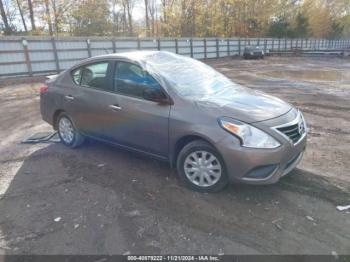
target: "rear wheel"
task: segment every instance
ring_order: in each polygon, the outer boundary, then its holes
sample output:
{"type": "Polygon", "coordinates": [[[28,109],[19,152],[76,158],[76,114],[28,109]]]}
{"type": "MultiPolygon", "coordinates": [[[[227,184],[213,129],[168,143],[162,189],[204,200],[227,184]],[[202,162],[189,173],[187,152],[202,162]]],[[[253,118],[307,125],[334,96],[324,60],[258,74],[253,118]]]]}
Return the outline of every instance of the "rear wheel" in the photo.
{"type": "Polygon", "coordinates": [[[62,113],[58,116],[57,120],[57,124],[58,134],[63,144],[72,148],[78,147],[80,145],[84,142],[84,138],[77,130],[74,125],[72,121],[68,115],[64,113],[62,113]]]}
{"type": "Polygon", "coordinates": [[[225,166],[221,156],[216,150],[215,148],[208,143],[202,140],[196,140],[191,142],[184,147],[179,154],[177,162],[177,169],[181,178],[190,189],[202,192],[216,192],[224,188],[228,182],[225,166]]]}

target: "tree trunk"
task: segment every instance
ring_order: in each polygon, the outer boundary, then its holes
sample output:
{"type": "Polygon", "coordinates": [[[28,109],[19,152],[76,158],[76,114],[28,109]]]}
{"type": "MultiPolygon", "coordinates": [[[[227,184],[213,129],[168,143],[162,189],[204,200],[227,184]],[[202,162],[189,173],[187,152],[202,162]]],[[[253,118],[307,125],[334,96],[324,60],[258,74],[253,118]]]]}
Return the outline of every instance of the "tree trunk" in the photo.
{"type": "Polygon", "coordinates": [[[127,14],[128,15],[129,33],[130,36],[133,36],[133,32],[132,17],[130,2],[130,0],[126,0],[127,14]]]}
{"type": "Polygon", "coordinates": [[[12,32],[11,27],[10,27],[8,22],[7,17],[4,6],[2,0],[0,0],[0,7],[1,15],[5,28],[4,33],[6,34],[10,34],[12,32]]]}
{"type": "Polygon", "coordinates": [[[148,2],[148,11],[151,18],[151,35],[154,36],[155,34],[155,13],[156,11],[155,0],[150,0],[150,2],[148,2]]]}
{"type": "Polygon", "coordinates": [[[116,0],[114,0],[113,3],[113,21],[112,30],[113,36],[116,36],[116,34],[118,30],[118,25],[116,11],[116,4],[117,6],[116,0]]]}
{"type": "Polygon", "coordinates": [[[50,13],[49,4],[48,0],[45,0],[45,8],[47,21],[49,29],[49,33],[52,37],[53,33],[52,24],[51,17],[50,13]]]}
{"type": "Polygon", "coordinates": [[[32,28],[32,32],[34,30],[36,30],[35,22],[34,18],[34,14],[33,9],[32,0],[28,0],[28,4],[30,15],[31,24],[32,28]]]}
{"type": "Polygon", "coordinates": [[[18,0],[16,0],[16,1],[19,11],[23,25],[25,32],[29,31],[27,30],[27,26],[23,15],[23,12],[18,0]]]}
{"type": "Polygon", "coordinates": [[[52,0],[51,3],[52,3],[52,7],[54,16],[54,29],[57,36],[60,30],[59,29],[57,8],[56,4],[56,0],[52,0]]]}
{"type": "Polygon", "coordinates": [[[145,12],[146,28],[146,36],[149,37],[150,35],[150,27],[149,20],[148,9],[149,3],[148,5],[148,0],[144,0],[145,6],[145,12]]]}

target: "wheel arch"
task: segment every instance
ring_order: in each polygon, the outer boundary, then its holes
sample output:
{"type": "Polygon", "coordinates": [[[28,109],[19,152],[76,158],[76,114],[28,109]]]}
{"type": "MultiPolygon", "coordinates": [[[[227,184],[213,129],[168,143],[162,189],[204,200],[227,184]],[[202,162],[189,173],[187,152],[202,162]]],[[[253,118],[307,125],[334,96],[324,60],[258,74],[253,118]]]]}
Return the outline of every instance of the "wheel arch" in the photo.
{"type": "Polygon", "coordinates": [[[52,125],[55,131],[56,129],[57,131],[58,126],[57,125],[57,119],[59,115],[63,112],[66,112],[62,109],[58,109],[54,112],[52,120],[54,122],[52,122],[53,124],[52,125]]]}
{"type": "Polygon", "coordinates": [[[206,142],[216,149],[217,150],[214,144],[208,139],[203,136],[196,134],[188,134],[178,138],[174,144],[170,159],[170,163],[171,167],[175,167],[178,156],[183,147],[189,143],[195,140],[201,140],[206,142]]]}

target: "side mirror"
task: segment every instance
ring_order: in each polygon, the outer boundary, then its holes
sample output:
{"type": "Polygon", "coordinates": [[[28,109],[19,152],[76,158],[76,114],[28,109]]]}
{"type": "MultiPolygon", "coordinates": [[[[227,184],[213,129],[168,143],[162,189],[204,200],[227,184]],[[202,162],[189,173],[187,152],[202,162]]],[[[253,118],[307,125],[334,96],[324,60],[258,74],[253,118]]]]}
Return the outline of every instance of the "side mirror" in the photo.
{"type": "Polygon", "coordinates": [[[145,88],[143,92],[143,97],[144,99],[160,103],[164,104],[168,103],[168,99],[167,98],[161,90],[157,89],[149,88],[145,88]]]}

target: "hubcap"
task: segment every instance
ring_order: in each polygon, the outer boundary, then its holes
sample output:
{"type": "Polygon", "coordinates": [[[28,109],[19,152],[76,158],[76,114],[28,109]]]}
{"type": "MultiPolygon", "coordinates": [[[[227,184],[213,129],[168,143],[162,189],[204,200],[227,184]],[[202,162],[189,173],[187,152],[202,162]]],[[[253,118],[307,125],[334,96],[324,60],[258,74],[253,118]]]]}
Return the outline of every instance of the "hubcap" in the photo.
{"type": "Polygon", "coordinates": [[[74,137],[74,130],[73,126],[71,122],[68,118],[64,117],[62,117],[59,122],[59,132],[62,139],[68,144],[69,144],[73,141],[74,137]]]}
{"type": "Polygon", "coordinates": [[[184,170],[186,175],[190,182],[198,186],[203,187],[208,187],[213,185],[217,183],[221,177],[222,169],[221,165],[219,161],[212,153],[205,151],[196,151],[187,156],[184,163],[184,170]]]}

